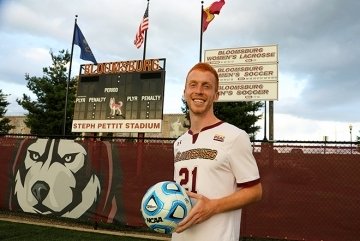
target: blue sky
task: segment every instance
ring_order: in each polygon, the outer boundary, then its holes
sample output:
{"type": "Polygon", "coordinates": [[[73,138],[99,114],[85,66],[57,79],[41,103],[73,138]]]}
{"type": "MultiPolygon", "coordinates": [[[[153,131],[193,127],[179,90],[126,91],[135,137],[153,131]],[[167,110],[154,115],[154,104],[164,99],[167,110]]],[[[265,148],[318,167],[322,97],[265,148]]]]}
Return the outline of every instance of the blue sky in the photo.
{"type": "MultiPolygon", "coordinates": [[[[209,26],[203,37],[203,50],[225,48],[234,48],[277,44],[279,53],[279,100],[275,101],[275,113],[274,138],[280,140],[321,140],[326,134],[331,141],[349,141],[349,124],[353,125],[353,139],[360,134],[360,113],[357,109],[360,105],[360,81],[358,71],[360,64],[360,45],[358,39],[360,35],[360,2],[356,0],[301,0],[297,1],[279,0],[227,0],[221,12],[209,26]]],[[[26,112],[14,101],[24,93],[29,94],[24,76],[26,72],[33,76],[41,76],[43,67],[51,66],[50,50],[57,52],[63,49],[71,49],[72,34],[75,16],[78,15],[78,23],[98,62],[142,59],[142,48],[136,49],[133,44],[135,33],[146,7],[147,0],[118,1],[112,0],[97,1],[93,0],[62,1],[40,0],[0,0],[0,55],[2,60],[0,67],[0,88],[8,96],[9,105],[7,115],[21,115],[26,112]]],[[[167,58],[164,113],[181,113],[181,101],[184,79],[188,69],[199,60],[200,1],[194,0],[173,1],[169,0],[150,0],[150,23],[147,46],[147,58],[167,58]]],[[[79,59],[80,49],[75,45],[73,63],[73,73],[78,73],[79,65],[87,62],[79,59]]],[[[210,5],[213,1],[205,0],[204,7],[210,5]]],[[[262,140],[263,133],[259,132],[258,137],[262,140]]],[[[258,125],[263,126],[263,119],[258,125]]]]}

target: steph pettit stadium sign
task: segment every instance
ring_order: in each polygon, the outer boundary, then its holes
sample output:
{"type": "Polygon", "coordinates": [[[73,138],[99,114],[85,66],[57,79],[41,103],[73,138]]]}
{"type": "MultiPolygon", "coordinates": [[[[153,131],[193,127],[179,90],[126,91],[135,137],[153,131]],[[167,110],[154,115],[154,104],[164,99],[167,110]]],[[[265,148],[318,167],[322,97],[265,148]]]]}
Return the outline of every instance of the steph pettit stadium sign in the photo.
{"type": "Polygon", "coordinates": [[[217,70],[219,77],[219,101],[229,102],[233,101],[274,100],[278,99],[278,53],[276,45],[271,45],[269,46],[261,46],[238,48],[216,49],[205,51],[205,62],[209,63],[217,70]]]}
{"type": "Polygon", "coordinates": [[[81,65],[77,91],[77,95],[75,99],[74,116],[72,127],[72,132],[161,132],[161,126],[163,113],[165,75],[165,59],[147,59],[145,60],[137,60],[102,63],[96,65],[90,64],[81,65]]]}
{"type": "Polygon", "coordinates": [[[73,123],[73,132],[94,132],[95,129],[98,132],[154,132],[154,130],[161,130],[161,120],[124,120],[120,122],[119,121],[111,120],[94,121],[88,120],[81,121],[77,121],[73,123]]]}

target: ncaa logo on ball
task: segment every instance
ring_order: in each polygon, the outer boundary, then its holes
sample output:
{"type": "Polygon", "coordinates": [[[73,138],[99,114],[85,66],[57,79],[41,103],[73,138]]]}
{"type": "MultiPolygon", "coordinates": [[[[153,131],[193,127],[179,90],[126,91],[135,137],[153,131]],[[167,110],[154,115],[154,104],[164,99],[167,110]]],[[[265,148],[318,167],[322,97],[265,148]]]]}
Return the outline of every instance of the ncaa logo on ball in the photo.
{"type": "Polygon", "coordinates": [[[149,223],[156,223],[163,222],[162,218],[160,217],[156,217],[152,218],[146,218],[146,221],[149,223]]]}

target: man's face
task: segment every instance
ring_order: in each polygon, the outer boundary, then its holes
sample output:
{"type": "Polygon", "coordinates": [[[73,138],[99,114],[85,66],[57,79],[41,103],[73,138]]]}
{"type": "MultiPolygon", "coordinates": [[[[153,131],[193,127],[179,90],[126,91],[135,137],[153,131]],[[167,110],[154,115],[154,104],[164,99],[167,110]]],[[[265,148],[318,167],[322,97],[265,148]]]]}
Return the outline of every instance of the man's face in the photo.
{"type": "Polygon", "coordinates": [[[216,90],[216,82],[215,78],[212,73],[206,71],[194,70],[189,73],[187,78],[184,93],[184,97],[186,101],[191,112],[195,114],[205,114],[209,112],[209,111],[213,112],[213,102],[218,99],[218,93],[216,90]]]}

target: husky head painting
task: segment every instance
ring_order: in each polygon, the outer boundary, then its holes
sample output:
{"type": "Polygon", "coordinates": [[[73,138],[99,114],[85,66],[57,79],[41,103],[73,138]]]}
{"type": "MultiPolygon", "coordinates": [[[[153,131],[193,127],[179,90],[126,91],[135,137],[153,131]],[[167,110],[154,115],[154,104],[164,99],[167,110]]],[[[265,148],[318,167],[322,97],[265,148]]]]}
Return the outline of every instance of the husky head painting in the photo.
{"type": "Polygon", "coordinates": [[[37,139],[24,147],[20,146],[13,169],[14,176],[13,197],[21,209],[25,212],[59,216],[61,217],[78,218],[93,207],[100,197],[101,187],[101,183],[97,174],[91,171],[92,170],[87,151],[81,144],[72,140],[56,139],[37,139]]]}

